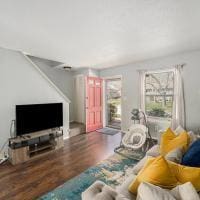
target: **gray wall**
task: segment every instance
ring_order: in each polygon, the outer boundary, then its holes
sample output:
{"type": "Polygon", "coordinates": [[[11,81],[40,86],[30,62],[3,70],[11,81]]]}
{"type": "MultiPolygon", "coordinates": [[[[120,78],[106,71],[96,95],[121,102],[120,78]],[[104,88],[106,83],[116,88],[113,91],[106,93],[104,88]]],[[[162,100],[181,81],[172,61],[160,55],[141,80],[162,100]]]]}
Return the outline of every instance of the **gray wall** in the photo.
{"type": "Polygon", "coordinates": [[[20,104],[31,104],[44,103],[59,102],[63,102],[64,108],[64,137],[66,138],[68,137],[69,121],[69,104],[65,100],[49,83],[40,73],[40,72],[29,63],[21,53],[14,51],[4,49],[0,47],[0,148],[10,136],[9,132],[10,128],[11,120],[15,119],[15,105],[20,104]]]}
{"type": "Polygon", "coordinates": [[[43,71],[58,88],[69,98],[71,102],[69,106],[70,114],[69,112],[70,121],[73,121],[74,119],[74,88],[75,90],[74,83],[73,72],[71,71],[66,71],[62,69],[57,69],[52,67],[48,65],[48,63],[43,61],[43,59],[32,57],[31,60],[43,71]]]}
{"type": "Polygon", "coordinates": [[[183,74],[184,80],[185,95],[186,109],[186,122],[187,128],[196,131],[200,126],[200,121],[199,117],[200,111],[200,51],[194,51],[192,52],[184,53],[172,56],[164,57],[159,58],[143,62],[135,63],[117,67],[106,69],[100,71],[100,76],[105,77],[115,76],[118,75],[122,75],[122,97],[123,95],[122,104],[122,129],[125,130],[129,127],[131,123],[130,117],[130,112],[132,108],[138,107],[139,103],[139,76],[137,70],[140,69],[147,69],[151,70],[153,69],[170,68],[177,64],[186,63],[183,74]]]}

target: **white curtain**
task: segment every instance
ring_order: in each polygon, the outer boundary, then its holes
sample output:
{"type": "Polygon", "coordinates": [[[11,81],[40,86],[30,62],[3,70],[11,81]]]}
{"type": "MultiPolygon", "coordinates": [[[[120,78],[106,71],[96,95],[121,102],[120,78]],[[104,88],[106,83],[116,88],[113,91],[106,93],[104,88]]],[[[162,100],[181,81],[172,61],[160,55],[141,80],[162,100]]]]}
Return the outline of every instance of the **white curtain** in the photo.
{"type": "Polygon", "coordinates": [[[140,96],[139,103],[139,107],[144,113],[145,111],[145,75],[146,71],[139,71],[139,86],[140,96]]]}
{"type": "Polygon", "coordinates": [[[184,90],[182,74],[183,66],[181,65],[179,65],[175,67],[174,82],[174,99],[173,104],[172,121],[172,128],[175,129],[180,125],[184,128],[185,128],[185,107],[184,90]]]}

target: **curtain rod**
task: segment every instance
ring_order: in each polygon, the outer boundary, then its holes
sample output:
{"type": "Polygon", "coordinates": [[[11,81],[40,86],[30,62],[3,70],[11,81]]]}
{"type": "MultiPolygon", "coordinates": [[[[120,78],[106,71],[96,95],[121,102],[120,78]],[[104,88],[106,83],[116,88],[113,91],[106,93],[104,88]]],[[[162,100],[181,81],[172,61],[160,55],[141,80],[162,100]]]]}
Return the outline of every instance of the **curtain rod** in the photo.
{"type": "Polygon", "coordinates": [[[161,71],[168,70],[172,70],[177,66],[181,66],[182,68],[186,66],[186,63],[182,63],[184,64],[177,64],[172,67],[166,67],[151,69],[137,69],[138,72],[144,71],[142,72],[151,71],[161,71]]]}

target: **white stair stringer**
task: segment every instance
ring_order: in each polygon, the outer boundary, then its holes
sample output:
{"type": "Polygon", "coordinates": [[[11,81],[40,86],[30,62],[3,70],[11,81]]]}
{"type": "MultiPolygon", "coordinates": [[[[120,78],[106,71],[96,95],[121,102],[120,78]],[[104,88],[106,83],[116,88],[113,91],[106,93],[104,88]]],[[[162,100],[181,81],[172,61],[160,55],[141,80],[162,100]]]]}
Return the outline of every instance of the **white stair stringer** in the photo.
{"type": "Polygon", "coordinates": [[[47,79],[47,81],[51,86],[53,88],[62,96],[67,103],[70,103],[71,102],[67,96],[52,82],[49,78],[36,64],[27,56],[23,53],[21,52],[22,54],[28,62],[32,64],[32,65],[41,75],[46,81],[47,79]]]}

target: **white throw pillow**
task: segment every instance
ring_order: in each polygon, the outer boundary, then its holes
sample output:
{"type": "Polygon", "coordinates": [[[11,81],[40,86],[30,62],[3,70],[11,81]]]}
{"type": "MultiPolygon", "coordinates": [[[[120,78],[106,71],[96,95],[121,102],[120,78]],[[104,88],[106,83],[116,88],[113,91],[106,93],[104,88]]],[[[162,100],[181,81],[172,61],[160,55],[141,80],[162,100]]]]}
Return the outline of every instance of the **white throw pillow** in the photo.
{"type": "Polygon", "coordinates": [[[138,189],[137,199],[135,200],[176,200],[170,192],[152,184],[143,182],[144,183],[141,183],[138,189]]]}
{"type": "Polygon", "coordinates": [[[198,194],[193,186],[190,182],[188,182],[182,185],[180,185],[175,188],[171,190],[171,194],[177,199],[180,200],[178,199],[183,200],[200,200],[200,198],[198,194]]]}
{"type": "MultiPolygon", "coordinates": [[[[188,134],[190,137],[190,145],[194,144],[192,143],[195,142],[197,139],[197,135],[195,135],[193,131],[189,131],[188,134]]],[[[180,125],[173,131],[178,135],[184,131],[186,130],[181,126],[180,125]]]]}
{"type": "Polygon", "coordinates": [[[188,133],[190,137],[190,146],[198,139],[197,135],[195,135],[193,131],[189,131],[188,133]]]}
{"type": "Polygon", "coordinates": [[[137,199],[135,200],[200,200],[200,198],[193,185],[189,182],[186,183],[178,186],[171,190],[171,191],[163,189],[157,186],[153,185],[152,184],[143,182],[144,183],[141,183],[138,189],[137,199]]]}
{"type": "Polygon", "coordinates": [[[100,181],[96,181],[96,182],[92,184],[89,188],[82,193],[82,200],[114,200],[129,200],[124,196],[121,194],[120,194],[112,188],[104,183],[100,181]]]}
{"type": "Polygon", "coordinates": [[[177,148],[171,151],[166,155],[165,154],[165,159],[179,164],[181,163],[183,155],[183,152],[182,148],[177,148]]]}
{"type": "Polygon", "coordinates": [[[180,125],[173,131],[178,135],[186,130],[181,126],[180,125]]]}
{"type": "Polygon", "coordinates": [[[149,149],[146,153],[147,157],[148,156],[156,157],[160,155],[160,145],[157,144],[155,145],[149,149]]]}

